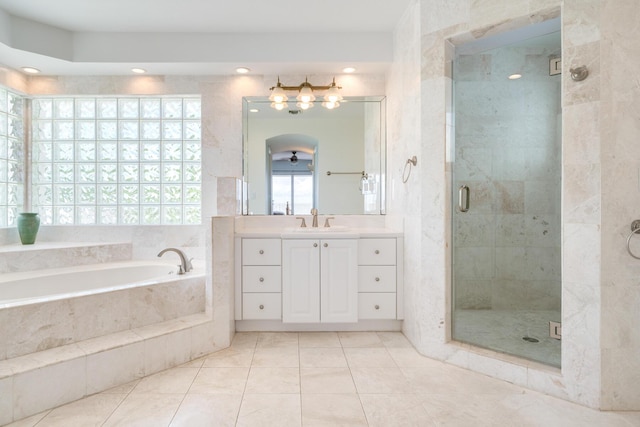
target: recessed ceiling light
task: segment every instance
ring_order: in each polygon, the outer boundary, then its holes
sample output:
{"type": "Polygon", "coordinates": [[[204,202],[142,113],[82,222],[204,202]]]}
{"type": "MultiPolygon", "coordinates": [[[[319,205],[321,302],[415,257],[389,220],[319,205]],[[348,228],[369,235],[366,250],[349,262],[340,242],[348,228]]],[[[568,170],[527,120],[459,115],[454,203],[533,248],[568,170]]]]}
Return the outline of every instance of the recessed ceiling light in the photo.
{"type": "Polygon", "coordinates": [[[516,80],[521,78],[523,76],[520,74],[517,73],[510,75],[507,77],[511,80],[516,80]]]}
{"type": "Polygon", "coordinates": [[[146,70],[141,68],[133,68],[130,70],[134,73],[138,74],[142,74],[146,73],[146,70]]]}
{"type": "Polygon", "coordinates": [[[238,74],[245,74],[249,72],[250,70],[249,68],[245,67],[239,67],[235,69],[238,74]]]}
{"type": "Polygon", "coordinates": [[[32,67],[22,67],[22,69],[25,73],[32,74],[36,74],[40,73],[40,70],[36,68],[32,67]]]}
{"type": "Polygon", "coordinates": [[[249,112],[253,113],[257,113],[260,111],[257,109],[253,108],[248,110],[250,111],[249,112]]]}
{"type": "Polygon", "coordinates": [[[353,67],[346,67],[341,70],[345,73],[353,73],[357,70],[353,67]]]}

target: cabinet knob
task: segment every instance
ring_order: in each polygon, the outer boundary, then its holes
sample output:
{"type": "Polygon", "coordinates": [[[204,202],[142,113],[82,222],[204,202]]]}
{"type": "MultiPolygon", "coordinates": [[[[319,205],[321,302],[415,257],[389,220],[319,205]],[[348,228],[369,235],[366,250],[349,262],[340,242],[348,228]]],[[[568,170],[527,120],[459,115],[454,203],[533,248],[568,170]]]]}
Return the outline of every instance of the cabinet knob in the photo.
{"type": "Polygon", "coordinates": [[[264,254],[264,250],[259,250],[259,254],[262,254],[260,255],[264,254]]]}
{"type": "Polygon", "coordinates": [[[259,280],[260,282],[264,282],[264,278],[262,277],[260,277],[259,280]]]}
{"type": "Polygon", "coordinates": [[[314,242],[313,247],[317,247],[318,245],[319,244],[315,243],[314,242]]]}
{"type": "Polygon", "coordinates": [[[375,305],[374,307],[377,311],[378,309],[379,311],[380,307],[379,305],[375,305]]]}
{"type": "Polygon", "coordinates": [[[375,252],[374,252],[376,255],[380,253],[380,251],[379,250],[375,250],[375,252]]]}
{"type": "Polygon", "coordinates": [[[324,247],[328,247],[328,243],[324,243],[323,245],[324,247]]]}
{"type": "Polygon", "coordinates": [[[259,307],[260,310],[263,310],[264,309],[264,305],[261,304],[259,307]]]}
{"type": "Polygon", "coordinates": [[[380,278],[379,277],[375,277],[375,281],[378,282],[380,281],[380,278]]]}

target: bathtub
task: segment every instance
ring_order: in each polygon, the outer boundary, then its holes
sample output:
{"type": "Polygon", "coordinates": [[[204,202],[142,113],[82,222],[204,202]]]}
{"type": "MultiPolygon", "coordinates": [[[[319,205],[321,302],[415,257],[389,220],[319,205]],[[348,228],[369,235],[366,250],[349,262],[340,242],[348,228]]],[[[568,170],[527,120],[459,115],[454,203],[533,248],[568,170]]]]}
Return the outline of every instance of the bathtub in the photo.
{"type": "Polygon", "coordinates": [[[0,275],[0,330],[0,360],[11,358],[117,332],[133,329],[205,311],[205,271],[196,264],[194,270],[184,275],[177,275],[177,264],[149,261],[125,261],[56,269],[38,270],[31,272],[12,273],[0,275]]]}

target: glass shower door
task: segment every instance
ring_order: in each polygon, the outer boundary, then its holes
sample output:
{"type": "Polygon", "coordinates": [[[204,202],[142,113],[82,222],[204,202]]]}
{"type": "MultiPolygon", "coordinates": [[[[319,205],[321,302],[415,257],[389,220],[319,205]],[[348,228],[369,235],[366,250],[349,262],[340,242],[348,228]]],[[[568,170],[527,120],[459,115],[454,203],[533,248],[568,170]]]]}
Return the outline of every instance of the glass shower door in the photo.
{"type": "Polygon", "coordinates": [[[454,62],[454,115],[455,135],[452,179],[453,275],[453,339],[556,366],[560,365],[560,341],[549,336],[549,321],[560,321],[561,288],[560,205],[561,137],[560,76],[549,74],[549,60],[560,53],[560,32],[482,51],[458,54],[454,62]]]}

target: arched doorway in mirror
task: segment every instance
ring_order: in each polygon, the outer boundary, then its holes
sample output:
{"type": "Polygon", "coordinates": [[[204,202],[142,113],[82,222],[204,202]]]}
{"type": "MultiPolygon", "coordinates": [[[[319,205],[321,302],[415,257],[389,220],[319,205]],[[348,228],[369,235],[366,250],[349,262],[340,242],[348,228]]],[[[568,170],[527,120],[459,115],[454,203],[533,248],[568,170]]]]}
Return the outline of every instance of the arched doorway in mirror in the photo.
{"type": "Polygon", "coordinates": [[[317,206],[318,182],[317,176],[318,164],[318,140],[308,135],[302,134],[282,134],[266,139],[266,178],[268,193],[266,210],[270,215],[309,214],[311,209],[317,206]]]}

